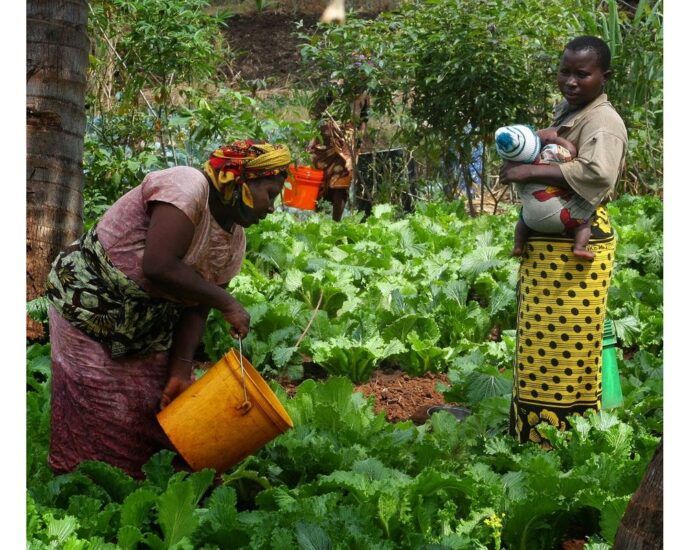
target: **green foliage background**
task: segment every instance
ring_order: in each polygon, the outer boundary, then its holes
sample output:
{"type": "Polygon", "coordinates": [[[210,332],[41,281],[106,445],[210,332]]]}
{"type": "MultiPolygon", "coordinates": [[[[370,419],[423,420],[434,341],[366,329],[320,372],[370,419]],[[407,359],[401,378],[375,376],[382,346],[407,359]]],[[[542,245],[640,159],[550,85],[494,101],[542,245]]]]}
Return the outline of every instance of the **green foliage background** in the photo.
{"type": "MultiPolygon", "coordinates": [[[[234,57],[223,37],[223,25],[232,12],[212,8],[203,0],[96,0],[90,3],[90,33],[94,46],[89,80],[88,123],[85,157],[86,190],[85,215],[87,228],[121,193],[138,184],[148,170],[179,164],[198,165],[212,147],[232,139],[251,137],[286,142],[299,162],[307,162],[306,143],[318,134],[307,114],[311,105],[334,97],[329,110],[337,119],[351,118],[351,101],[365,90],[373,99],[368,133],[387,148],[404,147],[417,161],[422,177],[411,200],[459,199],[464,186],[446,166],[459,163],[464,181],[470,181],[469,160],[473,150],[483,145],[483,170],[479,176],[484,185],[498,172],[499,162],[492,150],[493,131],[499,126],[516,120],[537,126],[547,125],[551,110],[559,98],[555,83],[556,62],[566,42],[580,33],[600,34],[612,47],[614,77],[607,92],[627,124],[630,144],[625,174],[619,185],[619,192],[656,193],[662,191],[662,79],[663,19],[661,2],[640,1],[634,12],[608,0],[570,0],[549,4],[534,0],[408,0],[399,2],[397,10],[366,20],[351,13],[344,25],[322,26],[315,32],[294,28],[302,40],[305,91],[295,89],[286,97],[257,96],[255,84],[236,80],[225,86],[234,57]]],[[[374,201],[395,196],[384,188],[374,195],[374,201]]]]}
{"type": "MultiPolygon", "coordinates": [[[[613,79],[606,92],[625,120],[631,138],[626,172],[618,190],[639,193],[660,191],[663,143],[662,116],[663,19],[660,2],[640,1],[635,10],[619,8],[616,1],[573,0],[546,3],[535,0],[497,0],[477,2],[473,0],[409,0],[400,3],[400,9],[371,21],[353,18],[341,26],[330,27],[312,37],[301,51],[315,83],[315,102],[332,93],[337,99],[332,109],[336,115],[346,118],[352,98],[366,89],[374,99],[374,113],[394,117],[398,142],[415,151],[421,158],[450,156],[468,168],[473,149],[483,144],[485,152],[493,149],[493,133],[497,127],[517,121],[541,127],[548,125],[552,109],[560,97],[555,84],[558,59],[567,41],[581,34],[595,34],[606,40],[612,51],[613,79]]],[[[498,158],[485,156],[483,182],[498,171],[498,158]]],[[[460,195],[459,184],[451,197],[460,195]]],[[[471,181],[466,168],[463,179],[471,181]]]]}

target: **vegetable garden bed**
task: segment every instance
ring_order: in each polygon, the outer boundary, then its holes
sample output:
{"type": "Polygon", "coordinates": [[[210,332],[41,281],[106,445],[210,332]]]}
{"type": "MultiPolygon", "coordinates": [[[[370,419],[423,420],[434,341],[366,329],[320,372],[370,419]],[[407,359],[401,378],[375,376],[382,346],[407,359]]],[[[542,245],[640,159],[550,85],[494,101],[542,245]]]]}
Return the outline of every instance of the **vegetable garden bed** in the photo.
{"type": "MultiPolygon", "coordinates": [[[[609,548],[631,495],[636,489],[662,434],[663,381],[661,203],[652,197],[624,197],[608,206],[620,241],[608,307],[621,347],[618,357],[625,397],[624,408],[573,419],[573,430],[563,433],[543,424],[539,429],[554,444],[550,453],[533,444],[518,445],[507,433],[514,341],[514,274],[518,264],[509,254],[514,213],[470,219],[456,205],[430,205],[402,218],[390,207],[378,206],[369,220],[351,218],[337,225],[317,213],[301,221],[279,212],[260,230],[248,232],[248,262],[230,288],[252,314],[252,328],[244,352],[271,382],[296,426],[214,482],[213,472],[174,473],[171,453],[161,451],[145,466],[146,480],[136,481],[103,463],[85,463],[72,473],[55,477],[46,465],[49,430],[49,345],[34,345],[28,350],[27,407],[28,540],[30,548],[415,548],[551,549],[586,544],[589,549],[609,548]],[[465,404],[473,413],[461,422],[441,411],[418,426],[415,411],[445,401],[465,404]],[[304,366],[304,357],[320,365],[321,373],[304,366]]],[[[211,361],[233,344],[222,321],[212,316],[204,342],[211,361]]]]}

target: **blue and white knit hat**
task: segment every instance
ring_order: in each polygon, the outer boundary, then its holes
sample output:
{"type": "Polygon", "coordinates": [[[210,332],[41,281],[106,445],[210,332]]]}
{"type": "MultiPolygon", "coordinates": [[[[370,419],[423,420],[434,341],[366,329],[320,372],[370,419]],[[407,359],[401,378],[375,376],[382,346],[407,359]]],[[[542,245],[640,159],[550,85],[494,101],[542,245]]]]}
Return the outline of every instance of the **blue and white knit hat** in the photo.
{"type": "Polygon", "coordinates": [[[534,162],[537,158],[539,154],[541,146],[540,138],[532,129],[527,126],[518,124],[499,128],[495,134],[496,149],[498,153],[503,159],[517,162],[530,163],[534,162]]]}

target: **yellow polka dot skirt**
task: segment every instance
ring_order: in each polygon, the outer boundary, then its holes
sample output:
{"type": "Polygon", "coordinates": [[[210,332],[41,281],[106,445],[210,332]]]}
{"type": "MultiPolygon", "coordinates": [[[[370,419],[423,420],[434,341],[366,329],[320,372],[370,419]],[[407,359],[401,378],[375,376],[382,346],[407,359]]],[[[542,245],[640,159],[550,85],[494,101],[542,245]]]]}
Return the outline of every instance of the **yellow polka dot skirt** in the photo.
{"type": "Polygon", "coordinates": [[[511,433],[521,440],[544,443],[535,427],[541,422],[547,422],[563,430],[569,427],[566,417],[591,409],[599,410],[601,402],[601,362],[602,340],[608,290],[614,260],[615,242],[605,209],[600,206],[593,221],[592,234],[588,247],[596,255],[593,261],[583,260],[572,255],[572,238],[535,235],[529,238],[520,268],[518,290],[518,321],[512,407],[510,417],[511,433]]]}

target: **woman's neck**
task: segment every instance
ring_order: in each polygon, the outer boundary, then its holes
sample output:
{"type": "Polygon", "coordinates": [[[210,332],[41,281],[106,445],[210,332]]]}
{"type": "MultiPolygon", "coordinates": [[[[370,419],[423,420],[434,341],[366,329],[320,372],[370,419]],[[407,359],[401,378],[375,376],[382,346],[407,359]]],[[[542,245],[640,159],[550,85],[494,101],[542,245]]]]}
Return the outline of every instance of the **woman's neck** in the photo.
{"type": "Polygon", "coordinates": [[[205,174],[208,186],[209,186],[209,198],[208,203],[211,214],[218,225],[227,232],[232,233],[236,224],[232,215],[233,207],[229,204],[225,204],[221,199],[220,193],[214,186],[207,175],[205,174]]]}

